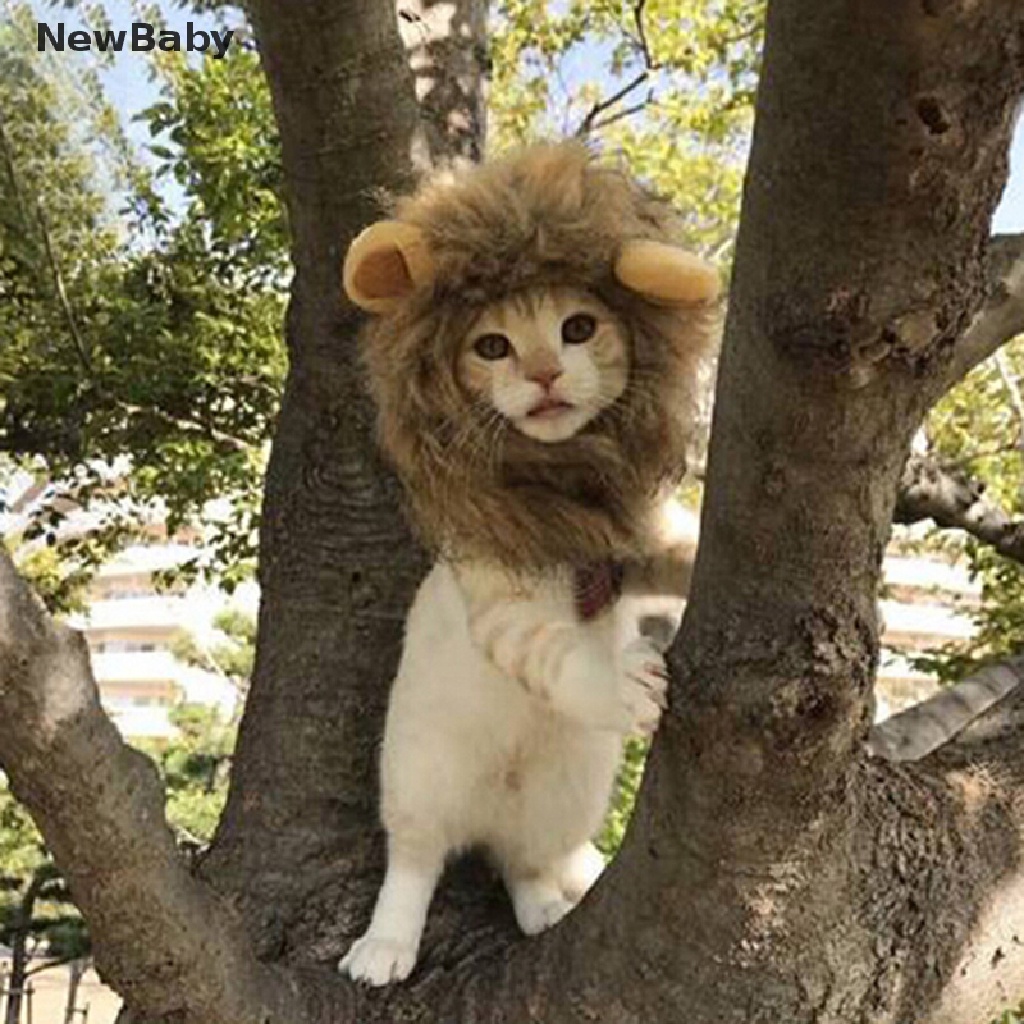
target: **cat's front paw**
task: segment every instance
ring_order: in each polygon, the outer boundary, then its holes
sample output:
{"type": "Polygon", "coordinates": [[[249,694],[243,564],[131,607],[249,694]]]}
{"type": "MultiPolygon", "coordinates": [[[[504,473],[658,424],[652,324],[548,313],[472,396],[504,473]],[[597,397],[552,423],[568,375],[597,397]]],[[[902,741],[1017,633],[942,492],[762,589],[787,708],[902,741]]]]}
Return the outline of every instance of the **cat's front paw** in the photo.
{"type": "Polygon", "coordinates": [[[667,702],[668,672],[662,654],[646,637],[637,637],[626,646],[621,655],[622,697],[628,711],[632,731],[644,736],[653,735],[667,702]]]}
{"type": "Polygon", "coordinates": [[[417,945],[405,941],[375,937],[367,933],[355,942],[339,963],[339,969],[353,979],[377,987],[404,980],[413,969],[417,956],[417,945]]]}
{"type": "Polygon", "coordinates": [[[578,643],[564,658],[556,685],[551,689],[550,700],[556,709],[590,728],[624,734],[631,731],[633,723],[633,711],[624,699],[618,668],[605,651],[590,644],[578,643]]]}

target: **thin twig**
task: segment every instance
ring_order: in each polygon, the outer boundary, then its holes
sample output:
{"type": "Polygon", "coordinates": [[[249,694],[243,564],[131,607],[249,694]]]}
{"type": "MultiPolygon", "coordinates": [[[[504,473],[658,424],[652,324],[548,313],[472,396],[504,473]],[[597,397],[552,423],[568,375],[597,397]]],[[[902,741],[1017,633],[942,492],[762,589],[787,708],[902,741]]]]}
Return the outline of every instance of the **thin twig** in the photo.
{"type": "Polygon", "coordinates": [[[609,97],[594,104],[585,116],[574,134],[577,138],[607,126],[641,111],[653,101],[653,89],[649,90],[647,97],[644,101],[600,120],[602,114],[618,104],[647,81],[652,72],[659,70],[661,66],[653,57],[644,26],[643,15],[647,0],[637,0],[633,10],[634,20],[637,30],[637,42],[643,58],[644,69],[619,90],[609,97]]]}
{"type": "Polygon", "coordinates": [[[650,71],[658,70],[661,65],[653,57],[644,25],[644,12],[647,0],[637,0],[634,10],[634,20],[636,27],[638,39],[644,59],[645,67],[650,71]]]}
{"type": "Polygon", "coordinates": [[[54,969],[74,962],[83,958],[80,953],[74,955],[48,960],[41,964],[30,968],[26,972],[25,977],[28,978],[45,971],[54,969]]]}
{"type": "Polygon", "coordinates": [[[46,217],[41,205],[36,202],[36,213],[42,235],[47,261],[50,268],[56,294],[76,351],[87,374],[92,378],[93,372],[92,361],[74,316],[67,294],[62,273],[55,252],[46,217]]]}
{"type": "Polygon", "coordinates": [[[590,131],[598,131],[645,109],[653,103],[653,91],[651,91],[643,102],[623,109],[591,125],[590,131]]]}
{"type": "MultiPolygon", "coordinates": [[[[92,375],[92,364],[83,339],[78,329],[67,295],[62,274],[55,253],[46,217],[40,203],[35,199],[34,206],[56,294],[79,357],[88,374],[92,375]]],[[[24,213],[18,179],[12,153],[6,136],[2,114],[0,114],[0,146],[16,204],[24,220],[24,213]]]]}
{"type": "Polygon", "coordinates": [[[192,420],[182,419],[154,406],[146,407],[135,405],[108,395],[122,411],[131,415],[150,415],[169,426],[187,433],[198,433],[210,440],[239,452],[251,451],[256,445],[222,431],[212,426],[192,420]]]}
{"type": "Polygon", "coordinates": [[[18,181],[13,159],[13,155],[9,145],[5,129],[5,123],[2,111],[0,111],[0,147],[14,200],[14,204],[24,224],[24,211],[22,205],[18,181]]]}
{"type": "MultiPolygon", "coordinates": [[[[585,135],[595,128],[595,123],[600,115],[622,101],[627,96],[646,82],[649,77],[649,71],[645,69],[633,79],[611,96],[594,104],[583,119],[574,134],[578,137],[585,135]]],[[[635,109],[642,109],[645,103],[635,109]]]]}

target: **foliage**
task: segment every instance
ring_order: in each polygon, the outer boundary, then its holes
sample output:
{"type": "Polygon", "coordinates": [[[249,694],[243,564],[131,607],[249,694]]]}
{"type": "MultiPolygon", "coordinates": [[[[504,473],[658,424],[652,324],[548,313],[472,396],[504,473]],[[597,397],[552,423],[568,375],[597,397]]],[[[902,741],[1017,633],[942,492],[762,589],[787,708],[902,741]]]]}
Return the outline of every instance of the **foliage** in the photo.
{"type": "Polygon", "coordinates": [[[245,691],[252,672],[255,652],[256,622],[252,616],[238,609],[226,609],[215,616],[213,624],[225,639],[211,647],[202,645],[190,634],[180,634],[172,645],[172,653],[181,661],[203,668],[213,668],[216,672],[229,678],[240,690],[245,691]]]}
{"type": "Polygon", "coordinates": [[[1010,512],[1024,512],[1024,450],[1021,443],[1024,435],[1023,408],[1018,407],[1021,380],[1024,375],[1024,337],[1003,347],[997,356],[985,361],[958,386],[946,394],[935,407],[925,425],[932,451],[945,463],[968,471],[986,482],[986,496],[1010,512]]]}
{"type": "Polygon", "coordinates": [[[1024,1024],[1024,1002],[1015,1009],[1008,1009],[995,1020],[990,1024],[1024,1024]]]}
{"type": "Polygon", "coordinates": [[[738,214],[740,187],[752,120],[753,94],[760,57],[765,0],[639,0],[635,3],[574,0],[559,6],[538,0],[505,0],[499,4],[491,48],[495,79],[490,99],[490,145],[498,150],[536,137],[581,133],[598,140],[604,152],[621,154],[638,174],[675,202],[683,215],[694,247],[714,258],[728,260],[738,214]]]}
{"type": "Polygon", "coordinates": [[[226,799],[228,770],[236,736],[235,722],[224,722],[215,708],[184,704],[170,711],[170,719],[177,732],[170,742],[147,741],[136,744],[153,759],[163,778],[167,795],[167,816],[173,827],[190,843],[205,844],[212,836],[226,799]]]}
{"type": "MultiPolygon", "coordinates": [[[[932,451],[949,468],[967,470],[985,482],[987,498],[1015,516],[1024,515],[1024,408],[1020,400],[1020,380],[1024,372],[1024,339],[1017,339],[975,370],[967,379],[941,399],[929,417],[925,428],[932,451]]],[[[975,636],[966,644],[948,644],[914,660],[919,669],[935,673],[944,683],[959,680],[984,665],[1024,649],[1024,567],[993,552],[989,547],[968,537],[959,550],[966,559],[971,577],[980,580],[981,592],[978,607],[968,610],[975,623],[975,636]]]]}
{"type": "Polygon", "coordinates": [[[257,58],[235,46],[226,58],[192,65],[167,53],[152,57],[152,70],[161,84],[162,99],[141,115],[155,139],[147,157],[134,151],[93,67],[49,63],[34,52],[32,10],[21,3],[0,28],[0,336],[0,452],[54,482],[54,501],[39,503],[20,539],[24,544],[46,538],[61,560],[91,568],[59,526],[68,507],[101,507],[106,517],[106,551],[122,544],[131,526],[158,508],[170,532],[197,518],[207,529],[208,562],[229,586],[248,573],[254,552],[259,481],[285,369],[281,332],[287,264],[277,136],[257,58]],[[209,512],[213,498],[226,499],[228,507],[209,512]],[[164,183],[175,182],[174,202],[164,183]]]}
{"type": "Polygon", "coordinates": [[[1020,652],[1024,644],[1024,566],[999,555],[987,546],[970,538],[964,546],[971,576],[981,581],[981,594],[978,607],[969,611],[975,626],[975,633],[968,642],[947,644],[913,659],[914,665],[923,671],[934,673],[942,682],[950,683],[965,678],[985,666],[1020,652]]]}
{"type": "Polygon", "coordinates": [[[607,858],[614,856],[622,842],[635,802],[641,780],[649,743],[633,737],[626,742],[623,761],[620,767],[611,804],[600,832],[594,843],[607,858]]]}

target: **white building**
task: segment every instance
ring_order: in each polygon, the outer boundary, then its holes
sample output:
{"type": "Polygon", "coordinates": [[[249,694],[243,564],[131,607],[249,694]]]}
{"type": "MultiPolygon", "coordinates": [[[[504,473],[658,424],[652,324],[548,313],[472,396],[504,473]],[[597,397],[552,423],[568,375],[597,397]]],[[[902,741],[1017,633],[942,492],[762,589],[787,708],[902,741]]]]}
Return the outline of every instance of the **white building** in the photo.
{"type": "Polygon", "coordinates": [[[980,582],[971,579],[962,565],[935,557],[888,555],[883,562],[884,591],[879,607],[882,642],[876,690],[878,719],[884,718],[932,695],[940,686],[934,677],[913,667],[909,658],[949,644],[964,643],[972,637],[975,627],[970,612],[977,606],[980,596],[980,582]]]}
{"type": "MultiPolygon", "coordinates": [[[[174,733],[168,712],[183,701],[216,707],[227,718],[233,713],[238,696],[237,687],[220,671],[211,652],[222,640],[214,626],[215,615],[230,606],[226,595],[214,587],[200,584],[158,591],[154,574],[180,565],[199,554],[198,538],[167,539],[162,511],[153,508],[142,515],[143,539],[100,568],[89,588],[86,611],[68,617],[69,624],[84,633],[91,654],[93,670],[104,705],[126,738],[166,738],[174,733]],[[190,664],[175,652],[186,635],[206,665],[190,664]]],[[[0,535],[23,531],[36,504],[55,503],[47,484],[22,474],[6,483],[6,511],[0,510],[0,535]]],[[[85,535],[99,527],[103,510],[88,512],[65,506],[65,517],[60,527],[61,536],[85,535]]],[[[231,600],[230,605],[255,614],[256,586],[241,586],[231,600]]]]}
{"type": "Polygon", "coordinates": [[[213,619],[228,604],[223,594],[211,587],[200,585],[168,593],[156,591],[153,573],[179,565],[196,554],[194,548],[181,544],[169,543],[130,547],[100,569],[91,586],[87,612],[69,617],[69,624],[83,632],[91,652],[93,670],[104,706],[127,737],[166,737],[174,731],[167,714],[174,705],[183,702],[216,706],[226,718],[232,714],[238,696],[236,686],[220,672],[212,655],[208,654],[206,668],[187,663],[177,656],[174,649],[183,633],[191,639],[193,648],[208,652],[219,642],[213,619]]]}

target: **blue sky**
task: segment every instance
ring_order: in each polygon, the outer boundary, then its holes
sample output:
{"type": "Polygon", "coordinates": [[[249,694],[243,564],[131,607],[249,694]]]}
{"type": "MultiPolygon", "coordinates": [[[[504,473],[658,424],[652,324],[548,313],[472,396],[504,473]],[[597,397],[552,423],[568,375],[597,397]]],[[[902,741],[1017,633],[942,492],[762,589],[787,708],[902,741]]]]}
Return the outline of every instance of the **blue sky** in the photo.
{"type": "Polygon", "coordinates": [[[1000,206],[996,213],[993,223],[994,230],[1000,232],[1024,232],[1024,119],[1019,123],[1010,157],[1011,161],[1011,169],[1010,178],[1000,206]]]}
{"type": "MultiPolygon", "coordinates": [[[[142,146],[150,140],[145,127],[130,124],[130,118],[155,100],[157,93],[156,85],[148,80],[145,72],[146,61],[142,55],[120,54],[111,69],[103,74],[111,99],[124,116],[125,122],[129,124],[129,136],[142,146]]],[[[1024,120],[1016,135],[1011,153],[1011,174],[1005,193],[993,220],[993,230],[1000,232],[1024,232],[1024,120]]],[[[125,26],[133,20],[133,0],[107,0],[106,9],[114,27],[125,26]]],[[[163,15],[167,28],[182,32],[188,19],[204,24],[212,23],[212,19],[188,14],[165,3],[163,15]]],[[[45,8],[37,1],[35,7],[45,21],[52,22],[61,19],[69,24],[78,21],[74,13],[45,8]]],[[[241,16],[229,14],[225,19],[229,27],[239,24],[241,16]]],[[[78,55],[65,54],[62,59],[75,59],[78,55]]]]}

